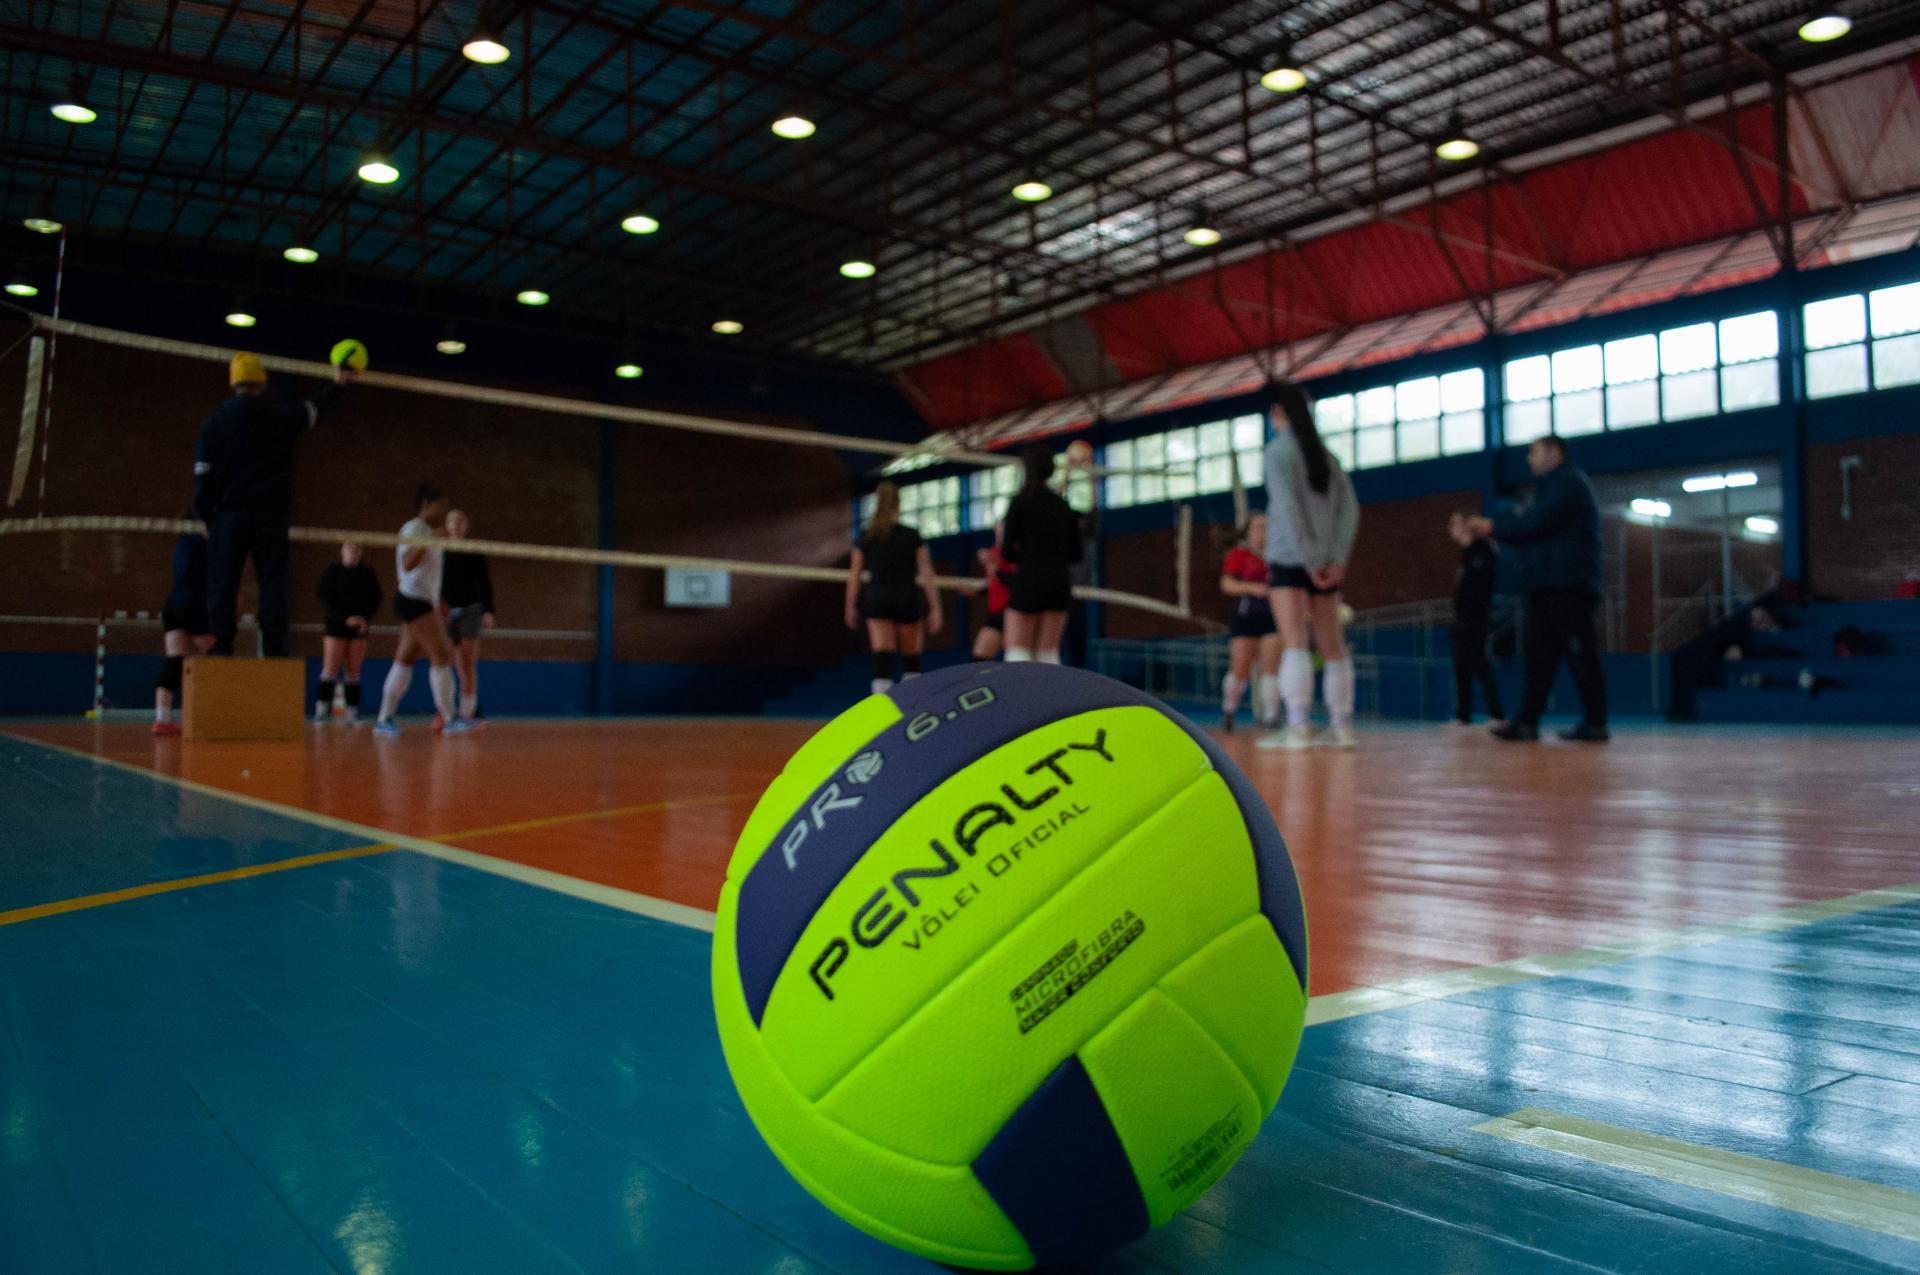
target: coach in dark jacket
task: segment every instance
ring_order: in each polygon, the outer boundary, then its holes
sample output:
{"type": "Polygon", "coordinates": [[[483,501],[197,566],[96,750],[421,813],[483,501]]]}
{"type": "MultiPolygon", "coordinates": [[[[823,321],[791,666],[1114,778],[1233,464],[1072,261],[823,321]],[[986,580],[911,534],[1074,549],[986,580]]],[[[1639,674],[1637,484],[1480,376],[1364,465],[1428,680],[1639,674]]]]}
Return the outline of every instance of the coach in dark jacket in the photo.
{"type": "Polygon", "coordinates": [[[1605,742],[1608,738],[1606,690],[1597,644],[1596,620],[1603,590],[1599,508],[1588,476],[1568,462],[1565,441],[1550,435],[1535,441],[1528,450],[1528,464],[1539,482],[1534,499],[1526,508],[1496,517],[1470,520],[1475,533],[1526,547],[1525,691],[1520,709],[1509,724],[1492,732],[1505,740],[1534,740],[1563,652],[1583,706],[1583,721],[1561,738],[1582,742],[1605,742]]]}
{"type": "Polygon", "coordinates": [[[230,364],[231,395],[216,408],[201,429],[195,461],[195,508],[209,529],[207,607],[215,654],[232,655],[237,625],[237,596],[245,563],[251,555],[259,590],[258,611],[263,653],[269,658],[289,655],[289,532],[297,442],[338,397],[339,387],[354,375],[343,366],[336,371],[334,385],[324,385],[301,401],[269,398],[266,373],[259,357],[241,352],[230,364]]]}

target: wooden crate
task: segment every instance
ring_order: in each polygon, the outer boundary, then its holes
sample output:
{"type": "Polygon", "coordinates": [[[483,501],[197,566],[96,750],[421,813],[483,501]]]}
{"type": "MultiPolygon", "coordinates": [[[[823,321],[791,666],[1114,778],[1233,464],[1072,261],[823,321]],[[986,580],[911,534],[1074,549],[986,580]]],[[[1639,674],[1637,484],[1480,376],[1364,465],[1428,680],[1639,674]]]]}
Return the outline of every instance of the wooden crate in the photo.
{"type": "Polygon", "coordinates": [[[305,738],[306,661],[297,658],[265,659],[208,656],[193,656],[185,664],[182,713],[183,738],[190,742],[256,741],[298,742],[305,738]]]}

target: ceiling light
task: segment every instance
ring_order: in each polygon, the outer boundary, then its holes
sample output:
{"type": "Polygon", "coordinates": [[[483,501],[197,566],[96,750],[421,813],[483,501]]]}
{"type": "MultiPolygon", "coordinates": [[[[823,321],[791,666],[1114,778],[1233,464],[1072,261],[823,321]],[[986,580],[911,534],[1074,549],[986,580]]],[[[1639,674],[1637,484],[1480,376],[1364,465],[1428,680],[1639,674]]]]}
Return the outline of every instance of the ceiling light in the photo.
{"type": "Polygon", "coordinates": [[[550,294],[537,289],[523,289],[516,294],[516,300],[521,304],[533,307],[544,306],[550,302],[550,294]]]}
{"type": "Polygon", "coordinates": [[[1298,64],[1289,41],[1282,40],[1264,62],[1266,67],[1259,79],[1261,86],[1275,93],[1288,93],[1297,91],[1306,86],[1307,76],[1298,64]]]}
{"type": "Polygon", "coordinates": [[[621,379],[637,379],[643,375],[643,369],[639,364],[631,362],[623,362],[614,368],[614,374],[621,379]]]}
{"type": "Polygon", "coordinates": [[[1221,231],[1212,225],[1207,211],[1203,206],[1195,209],[1191,215],[1190,223],[1183,236],[1186,243],[1198,247],[1211,247],[1221,243],[1223,236],[1221,231]]]}
{"type": "Polygon", "coordinates": [[[477,31],[462,47],[463,56],[475,63],[486,65],[495,65],[506,62],[511,56],[511,51],[488,30],[477,31]]]}
{"type": "Polygon", "coordinates": [[[1023,202],[1032,203],[1044,202],[1054,194],[1052,187],[1045,182],[1037,179],[1028,179],[1020,182],[1012,188],[1011,193],[1014,198],[1023,202]]]}
{"type": "Polygon", "coordinates": [[[40,288],[29,280],[25,272],[16,269],[8,277],[4,290],[7,295],[22,298],[31,298],[39,295],[40,288]]]}
{"type": "Polygon", "coordinates": [[[1672,509],[1668,502],[1649,498],[1635,498],[1630,503],[1629,509],[1634,513],[1648,518],[1665,519],[1671,517],[1672,509]]]}
{"type": "Polygon", "coordinates": [[[1822,12],[1808,19],[1798,29],[1798,35],[1804,41],[1815,43],[1825,43],[1841,38],[1851,31],[1852,22],[1843,15],[1832,12],[1822,12]]]}
{"type": "Polygon", "coordinates": [[[624,217],[620,224],[622,229],[629,233],[637,235],[646,235],[656,233],[661,227],[661,223],[654,217],[637,212],[624,217]]]}
{"type": "Polygon", "coordinates": [[[257,325],[257,317],[245,308],[237,308],[225,315],[225,322],[230,326],[238,328],[251,328],[257,325]]]}
{"type": "Polygon", "coordinates": [[[811,120],[796,112],[790,112],[773,121],[770,129],[779,137],[790,140],[801,140],[812,136],[817,129],[811,120]]]}
{"type": "Polygon", "coordinates": [[[295,244],[284,249],[282,254],[285,260],[297,264],[311,264],[317,262],[320,254],[311,247],[299,244],[295,244]]]}
{"type": "Polygon", "coordinates": [[[1755,486],[1759,480],[1757,473],[1749,471],[1724,474],[1692,476],[1683,480],[1682,487],[1685,492],[1692,494],[1755,486]]]}
{"type": "Polygon", "coordinates": [[[744,332],[744,326],[741,322],[731,319],[723,319],[714,322],[711,326],[713,332],[722,335],[736,335],[744,332]]]}
{"type": "Polygon", "coordinates": [[[1757,515],[1747,517],[1744,524],[1747,530],[1762,535],[1773,535],[1779,531],[1779,523],[1775,518],[1757,515]]]}
{"type": "Polygon", "coordinates": [[[1460,112],[1456,110],[1449,117],[1444,135],[1435,148],[1435,153],[1439,158],[1452,162],[1459,162],[1474,158],[1480,151],[1479,144],[1468,136],[1464,119],[1460,112]]]}
{"type": "Polygon", "coordinates": [[[442,354],[451,356],[465,353],[468,347],[464,341],[450,336],[437,341],[435,347],[436,351],[442,354]]]}
{"type": "Polygon", "coordinates": [[[380,156],[371,156],[358,167],[358,174],[361,179],[371,184],[385,185],[395,183],[400,177],[399,170],[380,156]]]}
{"type": "Polygon", "coordinates": [[[876,268],[873,263],[863,260],[856,259],[843,262],[839,267],[839,273],[843,276],[850,279],[864,279],[871,278],[876,272],[876,268]]]}
{"type": "Polygon", "coordinates": [[[27,229],[37,233],[50,235],[59,233],[63,228],[63,223],[53,217],[40,215],[33,215],[23,219],[22,225],[27,229]]]}
{"type": "Polygon", "coordinates": [[[1743,488],[1757,485],[1759,480],[1757,473],[1749,471],[1724,474],[1724,480],[1726,488],[1743,488]]]}
{"type": "Polygon", "coordinates": [[[50,113],[59,120],[74,125],[90,124],[98,118],[97,112],[86,104],[87,87],[85,78],[77,74],[70,77],[66,95],[56,100],[50,107],[50,113]]]}

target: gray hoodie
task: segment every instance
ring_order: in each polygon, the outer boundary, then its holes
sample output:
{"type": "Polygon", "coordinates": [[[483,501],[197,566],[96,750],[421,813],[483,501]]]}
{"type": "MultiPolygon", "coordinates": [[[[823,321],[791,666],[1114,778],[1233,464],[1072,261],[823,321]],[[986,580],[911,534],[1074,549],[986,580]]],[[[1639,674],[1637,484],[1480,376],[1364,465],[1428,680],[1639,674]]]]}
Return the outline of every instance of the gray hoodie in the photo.
{"type": "Polygon", "coordinates": [[[1282,427],[1265,449],[1264,459],[1268,504],[1268,531],[1265,555],[1269,563],[1301,566],[1310,572],[1348,561],[1358,529],[1359,511],[1350,480],[1334,457],[1329,453],[1330,479],[1325,493],[1315,492],[1310,485],[1305,459],[1291,431],[1282,427]]]}

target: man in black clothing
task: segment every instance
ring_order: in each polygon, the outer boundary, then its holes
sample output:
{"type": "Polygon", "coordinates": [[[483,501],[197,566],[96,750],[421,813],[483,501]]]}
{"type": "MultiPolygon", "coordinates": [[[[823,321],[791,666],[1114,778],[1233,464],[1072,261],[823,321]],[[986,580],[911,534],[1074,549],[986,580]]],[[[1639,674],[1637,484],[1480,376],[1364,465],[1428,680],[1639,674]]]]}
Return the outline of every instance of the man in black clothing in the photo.
{"type": "Polygon", "coordinates": [[[1501,694],[1487,648],[1496,577],[1496,552],[1489,538],[1474,535],[1468,525],[1471,515],[1458,511],[1449,519],[1449,535],[1463,548],[1454,597],[1454,621],[1451,635],[1456,697],[1456,719],[1459,725],[1471,725],[1474,684],[1477,679],[1483,688],[1492,724],[1496,729],[1506,725],[1501,694]]]}
{"type": "Polygon", "coordinates": [[[1596,619],[1603,588],[1599,508],[1587,475],[1568,463],[1565,441],[1550,435],[1533,442],[1528,451],[1529,466],[1540,483],[1528,508],[1492,519],[1477,517],[1467,520],[1470,532],[1509,543],[1530,545],[1525,631],[1525,690],[1520,710],[1509,724],[1492,732],[1498,738],[1511,741],[1534,741],[1563,652],[1584,709],[1581,723],[1560,737],[1576,742],[1604,742],[1609,738],[1604,676],[1597,646],[1596,619]]]}
{"type": "Polygon", "coordinates": [[[208,526],[208,619],[214,637],[214,654],[232,655],[237,625],[237,595],[246,558],[252,556],[259,592],[258,613],[264,654],[271,658],[289,655],[289,531],[297,441],[335,401],[353,374],[344,364],[335,371],[334,384],[323,386],[303,401],[269,399],[265,369],[257,355],[240,353],[230,363],[231,394],[204,423],[199,437],[195,466],[195,509],[208,526]]]}

